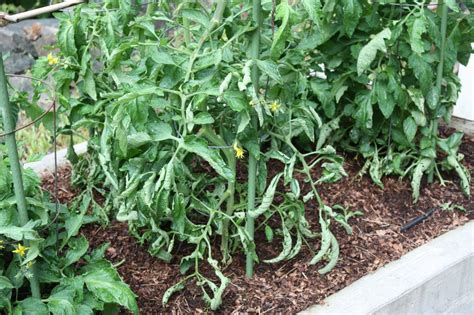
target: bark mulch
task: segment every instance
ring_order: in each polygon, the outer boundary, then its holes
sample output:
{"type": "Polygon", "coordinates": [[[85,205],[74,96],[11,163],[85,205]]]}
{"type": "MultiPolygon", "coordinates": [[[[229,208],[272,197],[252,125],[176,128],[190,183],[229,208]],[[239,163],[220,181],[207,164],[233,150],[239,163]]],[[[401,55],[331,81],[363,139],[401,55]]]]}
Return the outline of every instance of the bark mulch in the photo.
{"type": "MultiPolygon", "coordinates": [[[[334,184],[323,185],[319,187],[323,199],[329,205],[340,204],[354,210],[361,210],[365,215],[351,219],[353,234],[348,236],[341,227],[334,230],[340,245],[340,258],[336,267],[328,274],[321,276],[317,270],[322,266],[307,266],[315,250],[319,249],[319,241],[312,242],[312,252],[304,245],[300,254],[290,261],[274,265],[256,264],[254,279],[248,280],[245,276],[245,258],[243,253],[235,253],[233,262],[223,271],[232,281],[224,294],[222,307],[216,313],[228,314],[233,313],[295,313],[317,303],[322,303],[326,297],[342,289],[363,276],[400,257],[407,252],[456,227],[464,224],[474,218],[474,200],[465,198],[460,189],[456,175],[451,173],[445,174],[446,186],[441,186],[439,182],[429,185],[423,181],[419,202],[412,204],[410,181],[389,177],[383,179],[384,189],[379,188],[366,176],[356,177],[361,165],[356,159],[346,158],[345,168],[349,176],[334,184]],[[439,208],[447,202],[464,207],[467,212],[451,211],[436,211],[429,219],[404,233],[399,232],[401,227],[412,219],[433,208],[439,208]]],[[[123,278],[138,296],[138,302],[142,314],[181,313],[210,313],[202,301],[200,289],[193,282],[183,291],[174,295],[167,307],[162,307],[161,301],[164,291],[180,279],[179,264],[182,254],[177,253],[171,263],[167,264],[153,257],[129,235],[126,223],[112,222],[110,226],[104,227],[90,225],[81,230],[94,248],[104,242],[111,243],[106,256],[114,263],[123,262],[118,269],[123,278]]],[[[280,242],[267,243],[261,231],[256,235],[258,244],[257,248],[259,256],[263,258],[276,256],[280,250],[280,242]]],[[[69,202],[76,192],[69,185],[70,169],[63,169],[60,176],[61,182],[59,196],[63,202],[69,202]]],[[[460,150],[465,156],[464,164],[474,174],[474,139],[465,138],[460,150]]],[[[309,204],[308,219],[313,227],[318,227],[318,218],[309,204]]],[[[45,178],[44,187],[50,190],[52,183],[51,178],[45,178]]]]}

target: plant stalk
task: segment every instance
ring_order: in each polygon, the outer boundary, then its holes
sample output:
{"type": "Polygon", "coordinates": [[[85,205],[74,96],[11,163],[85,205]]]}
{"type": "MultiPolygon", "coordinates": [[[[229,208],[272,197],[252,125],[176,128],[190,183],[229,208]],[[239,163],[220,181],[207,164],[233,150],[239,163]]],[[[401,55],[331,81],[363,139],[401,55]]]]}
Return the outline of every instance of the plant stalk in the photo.
{"type": "MultiPolygon", "coordinates": [[[[246,230],[250,238],[250,242],[254,242],[255,219],[249,215],[255,208],[256,183],[257,171],[257,161],[255,156],[249,152],[248,173],[248,196],[246,226],[246,230]]],[[[250,56],[253,60],[259,59],[260,49],[260,41],[262,21],[261,16],[261,0],[253,0],[253,6],[252,15],[256,28],[251,37],[250,56]]],[[[253,277],[254,269],[254,255],[253,250],[249,250],[246,254],[246,274],[249,278],[253,277]]],[[[251,73],[252,82],[256,95],[258,95],[260,74],[256,62],[254,62],[252,66],[251,73]]],[[[253,127],[257,130],[258,128],[256,113],[252,112],[251,122],[253,127]]]]}
{"type": "MultiPolygon", "coordinates": [[[[221,251],[223,255],[224,261],[228,261],[229,256],[228,252],[229,236],[229,219],[224,217],[222,228],[221,251]]],[[[228,216],[232,215],[234,210],[235,190],[235,181],[228,181],[227,190],[228,196],[226,200],[226,213],[228,216]]],[[[222,138],[217,135],[209,126],[205,126],[202,130],[203,130],[203,136],[207,139],[213,144],[219,146],[224,146],[226,145],[222,138]]],[[[232,154],[231,150],[223,150],[224,154],[228,163],[229,168],[231,169],[235,179],[236,173],[236,157],[232,154]]]]}
{"type": "MultiPolygon", "coordinates": [[[[188,18],[187,18],[183,16],[182,21],[183,21],[184,33],[184,39],[186,47],[189,47],[191,39],[190,30],[190,24],[188,18]]],[[[189,7],[189,2],[187,2],[184,4],[186,8],[189,7]]]]}
{"type": "MultiPolygon", "coordinates": [[[[438,132],[438,122],[439,118],[437,115],[441,101],[441,94],[442,84],[444,69],[444,65],[446,49],[447,20],[448,14],[448,7],[443,0],[440,4],[441,16],[441,26],[440,28],[441,36],[440,59],[437,70],[436,88],[439,93],[438,103],[436,107],[433,112],[432,125],[432,137],[436,139],[438,132]]],[[[428,175],[428,180],[430,183],[433,182],[434,172],[434,167],[432,167],[428,175]]]]}
{"type": "Polygon", "coordinates": [[[146,15],[151,15],[155,12],[157,3],[155,1],[157,0],[152,0],[152,1],[148,3],[146,11],[146,15]]]}
{"type": "MultiPolygon", "coordinates": [[[[6,133],[5,138],[12,175],[19,220],[21,225],[26,225],[29,220],[27,210],[27,206],[24,189],[22,174],[15,137],[15,133],[11,133],[15,128],[14,117],[13,117],[11,105],[9,101],[7,86],[7,81],[4,69],[3,58],[1,51],[0,54],[0,107],[4,128],[6,133]]],[[[31,291],[34,298],[40,298],[41,296],[39,283],[36,274],[36,268],[32,268],[32,277],[29,279],[31,291]]]]}
{"type": "Polygon", "coordinates": [[[208,27],[200,39],[190,58],[188,65],[188,69],[184,81],[186,82],[190,79],[192,68],[199,52],[201,49],[204,43],[208,38],[211,34],[214,29],[222,22],[224,11],[227,5],[227,0],[218,0],[214,14],[208,27]]]}

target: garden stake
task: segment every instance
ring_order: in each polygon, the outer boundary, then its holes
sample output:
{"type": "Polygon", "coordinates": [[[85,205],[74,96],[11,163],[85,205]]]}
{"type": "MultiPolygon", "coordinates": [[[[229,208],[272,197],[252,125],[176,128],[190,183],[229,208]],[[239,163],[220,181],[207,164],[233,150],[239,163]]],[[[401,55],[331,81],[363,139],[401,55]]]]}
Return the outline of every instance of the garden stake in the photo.
{"type": "Polygon", "coordinates": [[[59,3],[46,6],[12,15],[5,14],[2,12],[0,12],[0,23],[2,19],[8,22],[12,22],[16,23],[22,20],[29,19],[35,17],[39,15],[45,14],[57,11],[76,5],[80,4],[85,2],[85,0],[70,0],[59,3]]]}
{"type": "MultiPolygon", "coordinates": [[[[441,36],[440,59],[437,70],[436,89],[438,93],[437,104],[433,112],[432,127],[432,137],[435,138],[438,132],[438,121],[439,117],[437,115],[441,100],[441,92],[443,76],[446,45],[447,20],[448,12],[448,7],[443,1],[440,5],[441,15],[441,26],[440,28],[441,36]]],[[[430,171],[428,175],[428,180],[430,183],[433,182],[434,172],[434,165],[430,171]]]]}
{"type": "MultiPolygon", "coordinates": [[[[26,204],[22,175],[15,137],[15,134],[10,132],[15,129],[14,120],[11,109],[7,88],[7,81],[4,69],[3,58],[1,51],[0,54],[0,107],[6,134],[5,137],[12,175],[17,206],[20,223],[22,225],[26,225],[29,221],[26,204]]],[[[36,269],[34,265],[32,267],[32,276],[29,280],[32,294],[33,297],[40,298],[41,296],[39,284],[36,274],[36,269]]]]}
{"type": "MultiPolygon", "coordinates": [[[[248,199],[246,229],[252,243],[254,240],[254,218],[248,214],[255,209],[256,178],[257,166],[257,161],[255,156],[249,151],[248,176],[248,199]]],[[[252,9],[253,20],[256,25],[256,29],[252,34],[251,48],[250,53],[251,57],[254,61],[259,58],[260,44],[260,31],[262,22],[261,19],[261,0],[253,0],[253,11],[252,9]]],[[[247,252],[246,263],[246,274],[249,278],[253,277],[254,249],[252,249],[247,252]]],[[[255,61],[252,66],[251,73],[252,82],[256,95],[258,95],[259,85],[259,70],[255,61]]],[[[251,120],[252,126],[256,129],[258,129],[257,117],[253,111],[251,120]]]]}

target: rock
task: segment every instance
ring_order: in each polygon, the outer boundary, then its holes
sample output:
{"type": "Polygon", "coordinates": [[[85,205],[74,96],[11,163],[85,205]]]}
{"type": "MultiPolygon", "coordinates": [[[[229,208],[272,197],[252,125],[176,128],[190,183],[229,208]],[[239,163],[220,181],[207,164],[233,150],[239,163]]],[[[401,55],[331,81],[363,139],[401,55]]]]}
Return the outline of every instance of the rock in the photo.
{"type": "Polygon", "coordinates": [[[58,28],[58,21],[55,19],[32,19],[10,24],[4,27],[0,27],[0,52],[4,53],[10,53],[10,57],[5,62],[5,70],[9,73],[21,73],[26,71],[33,65],[34,61],[37,57],[47,55],[51,49],[47,49],[56,43],[56,35],[58,28]]]}

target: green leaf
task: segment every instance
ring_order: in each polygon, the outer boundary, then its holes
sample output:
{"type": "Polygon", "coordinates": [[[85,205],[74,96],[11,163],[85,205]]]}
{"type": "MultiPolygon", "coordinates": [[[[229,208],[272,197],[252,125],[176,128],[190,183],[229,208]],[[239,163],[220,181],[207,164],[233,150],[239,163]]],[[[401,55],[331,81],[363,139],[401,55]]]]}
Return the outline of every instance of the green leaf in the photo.
{"type": "Polygon", "coordinates": [[[372,93],[364,93],[356,96],[356,102],[358,105],[358,109],[355,115],[356,120],[357,118],[356,124],[368,129],[372,128],[373,122],[373,116],[372,97],[372,93]]]}
{"type": "Polygon", "coordinates": [[[426,25],[426,20],[423,15],[419,17],[415,18],[415,19],[409,26],[410,44],[413,51],[418,54],[422,54],[424,51],[424,45],[423,41],[422,36],[427,30],[426,25]]]}
{"type": "Polygon", "coordinates": [[[89,207],[91,201],[91,197],[89,194],[85,194],[82,200],[80,208],[78,213],[70,213],[67,218],[65,222],[65,226],[67,234],[67,236],[62,243],[61,247],[63,247],[72,236],[76,236],[79,230],[83,223],[83,218],[89,207]]]}
{"type": "Polygon", "coordinates": [[[77,49],[75,43],[75,31],[73,23],[73,19],[71,15],[67,15],[68,17],[60,23],[58,34],[58,43],[62,53],[67,57],[73,57],[77,58],[77,49]]]}
{"type": "Polygon", "coordinates": [[[278,183],[279,180],[283,174],[284,173],[279,173],[273,178],[268,187],[262,199],[262,201],[258,208],[254,209],[254,210],[249,212],[249,215],[254,218],[256,218],[267,211],[270,207],[273,202],[274,197],[278,183]]]}
{"type": "Polygon", "coordinates": [[[170,125],[166,123],[160,122],[156,123],[154,123],[149,126],[150,130],[150,135],[153,141],[162,141],[167,140],[172,138],[172,130],[170,125]]]}
{"type": "Polygon", "coordinates": [[[242,111],[238,114],[239,116],[239,123],[237,132],[238,134],[244,131],[248,125],[250,121],[250,116],[248,111],[242,111]]]}
{"type": "Polygon", "coordinates": [[[340,118],[338,117],[326,123],[321,126],[319,135],[318,140],[316,146],[316,150],[320,150],[326,142],[333,130],[337,130],[339,127],[339,122],[340,118]]]}
{"type": "Polygon", "coordinates": [[[297,240],[295,244],[286,258],[286,260],[289,260],[293,258],[300,252],[302,245],[302,238],[301,233],[297,233],[297,240]]]}
{"type": "Polygon", "coordinates": [[[248,103],[247,99],[244,93],[236,91],[227,91],[223,93],[223,98],[227,105],[228,105],[232,108],[231,109],[237,112],[240,112],[249,106],[248,103]]]}
{"type": "Polygon", "coordinates": [[[438,106],[440,99],[440,93],[439,89],[435,86],[433,86],[428,93],[426,97],[426,102],[429,108],[433,110],[438,106]]]}
{"type": "Polygon", "coordinates": [[[169,53],[163,50],[156,47],[150,47],[149,49],[152,60],[159,64],[174,65],[175,65],[175,62],[172,57],[169,53]]]}
{"type": "Polygon", "coordinates": [[[15,287],[13,286],[8,278],[4,276],[0,276],[0,290],[7,289],[11,289],[15,287]]]}
{"type": "Polygon", "coordinates": [[[266,238],[268,242],[272,242],[274,235],[273,229],[268,225],[265,225],[265,232],[266,238]]]}
{"type": "Polygon", "coordinates": [[[368,44],[363,47],[360,52],[357,61],[357,70],[359,77],[365,70],[369,69],[371,64],[374,60],[378,51],[386,52],[385,39],[391,38],[391,33],[390,29],[386,28],[380,32],[373,37],[368,44]]]}
{"type": "Polygon", "coordinates": [[[135,296],[128,286],[124,282],[120,280],[116,271],[110,268],[95,269],[84,276],[84,282],[89,290],[93,293],[96,298],[106,303],[115,303],[127,308],[135,314],[139,314],[138,307],[135,298],[135,296]]]}
{"type": "Polygon", "coordinates": [[[447,157],[447,161],[450,166],[454,168],[461,180],[461,187],[464,193],[467,197],[470,197],[471,193],[470,178],[470,170],[465,167],[462,166],[458,160],[455,155],[452,154],[447,157]]]}
{"type": "Polygon", "coordinates": [[[433,71],[429,63],[425,60],[424,56],[421,56],[415,53],[413,53],[408,60],[408,64],[411,69],[413,69],[415,76],[419,81],[422,91],[426,92],[433,84],[433,71]]]}
{"type": "Polygon", "coordinates": [[[12,308],[10,300],[7,296],[3,295],[0,295],[0,310],[2,310],[7,314],[14,314],[12,310],[12,308]]]}
{"type": "Polygon", "coordinates": [[[411,87],[407,90],[410,97],[415,104],[419,110],[420,112],[424,113],[425,111],[425,105],[424,107],[425,100],[422,92],[415,88],[411,87]]]}
{"type": "Polygon", "coordinates": [[[214,119],[209,113],[205,112],[201,112],[194,116],[193,121],[194,124],[198,124],[201,125],[206,124],[210,124],[214,123],[214,119]]]}
{"type": "Polygon", "coordinates": [[[20,241],[24,239],[31,240],[39,239],[40,238],[38,234],[34,229],[34,227],[38,224],[36,223],[40,221],[29,221],[28,223],[23,226],[10,226],[0,227],[0,235],[4,235],[7,237],[17,241],[20,241]]]}
{"type": "Polygon", "coordinates": [[[303,5],[310,19],[317,25],[319,25],[321,17],[322,12],[322,8],[321,1],[319,0],[303,0],[303,5]]]}
{"type": "Polygon", "coordinates": [[[325,274],[331,271],[336,265],[338,260],[339,254],[339,245],[335,237],[331,232],[331,251],[329,256],[329,260],[328,264],[324,267],[317,271],[321,274],[325,274]]]}
{"type": "Polygon", "coordinates": [[[96,83],[95,85],[94,75],[91,69],[89,69],[86,73],[84,77],[84,87],[85,91],[93,100],[97,100],[96,83]]]}
{"type": "Polygon", "coordinates": [[[290,233],[285,223],[282,224],[283,240],[283,248],[281,253],[276,257],[271,259],[265,260],[263,261],[266,263],[277,263],[282,261],[285,260],[290,253],[292,248],[292,238],[290,233]]]}
{"type": "Polygon", "coordinates": [[[414,138],[416,134],[418,128],[416,123],[412,117],[408,117],[404,120],[403,125],[403,129],[408,141],[411,142],[414,138]]]}
{"type": "Polygon", "coordinates": [[[68,252],[66,254],[63,266],[64,268],[76,262],[86,253],[89,246],[89,244],[86,238],[82,235],[80,237],[73,239],[70,240],[68,244],[69,248],[68,252]]]}
{"type": "Polygon", "coordinates": [[[232,181],[234,180],[234,176],[232,171],[228,167],[220,155],[218,150],[209,149],[206,141],[191,135],[192,136],[186,136],[182,145],[185,150],[196,154],[205,160],[213,167],[216,172],[227,180],[232,181]]]}
{"type": "Polygon", "coordinates": [[[266,159],[262,159],[264,158],[258,160],[257,169],[257,180],[256,187],[258,194],[264,194],[267,183],[268,170],[267,169],[267,163],[266,159]]]}
{"type": "Polygon", "coordinates": [[[209,305],[212,310],[217,310],[222,303],[222,297],[225,290],[230,281],[227,277],[226,278],[219,268],[216,260],[215,260],[208,256],[207,262],[213,267],[215,273],[219,279],[220,283],[219,288],[213,283],[209,281],[206,281],[208,285],[212,288],[212,292],[214,295],[211,299],[205,290],[203,291],[204,295],[204,299],[209,305]]]}
{"type": "Polygon", "coordinates": [[[131,92],[129,92],[125,94],[116,100],[115,104],[116,106],[118,105],[125,104],[138,98],[138,97],[145,96],[149,96],[153,95],[162,96],[164,95],[163,91],[159,88],[155,86],[141,86],[143,87],[138,87],[131,92]]]}
{"type": "Polygon", "coordinates": [[[73,299],[74,293],[72,289],[65,289],[67,290],[57,292],[51,295],[48,299],[48,308],[51,313],[55,315],[78,315],[75,308],[73,299]]]}
{"type": "Polygon", "coordinates": [[[385,118],[389,119],[392,114],[395,107],[395,102],[392,97],[388,97],[387,92],[387,85],[385,84],[376,83],[375,86],[375,92],[377,96],[377,100],[378,106],[385,118]]]}
{"type": "Polygon", "coordinates": [[[286,45],[286,41],[290,36],[290,27],[289,23],[290,17],[292,10],[289,4],[288,5],[288,0],[282,0],[276,8],[275,21],[281,21],[281,23],[276,33],[275,33],[270,51],[271,57],[272,59],[276,60],[280,57],[284,50],[286,45]]]}
{"type": "Polygon", "coordinates": [[[343,7],[344,17],[343,22],[344,20],[343,26],[344,30],[349,37],[351,37],[358,23],[362,13],[362,7],[359,0],[343,0],[343,7]]]}
{"type": "Polygon", "coordinates": [[[189,9],[183,9],[182,14],[183,17],[195,22],[199,23],[205,27],[209,24],[209,19],[205,13],[203,13],[203,10],[189,9]]]}
{"type": "Polygon", "coordinates": [[[459,12],[460,10],[459,5],[458,5],[456,0],[443,0],[445,4],[449,7],[449,9],[453,10],[455,12],[459,12]]]}
{"type": "Polygon", "coordinates": [[[173,294],[182,290],[185,288],[184,281],[180,281],[167,289],[163,295],[162,300],[162,305],[164,306],[166,305],[173,294]]]}
{"type": "Polygon", "coordinates": [[[329,250],[331,241],[331,237],[332,233],[330,232],[329,227],[327,223],[324,219],[320,218],[321,233],[321,245],[319,250],[317,254],[313,257],[309,263],[309,265],[313,265],[319,262],[326,254],[329,250]]]}
{"type": "Polygon", "coordinates": [[[177,231],[181,234],[184,234],[185,230],[186,218],[186,210],[184,200],[184,198],[182,194],[176,194],[174,200],[173,199],[172,214],[172,226],[173,230],[177,231]]]}
{"type": "Polygon", "coordinates": [[[18,304],[14,311],[14,314],[25,315],[48,315],[50,314],[46,305],[39,299],[30,297],[18,302],[18,304]],[[15,312],[18,311],[18,313],[15,312]]]}
{"type": "Polygon", "coordinates": [[[268,60],[257,60],[257,65],[261,71],[269,77],[277,82],[277,83],[282,84],[282,79],[278,69],[278,67],[276,63],[272,61],[268,60]]]}
{"type": "Polygon", "coordinates": [[[383,174],[381,169],[381,165],[377,151],[376,151],[372,160],[370,164],[369,173],[374,183],[378,186],[383,189],[384,187],[383,182],[382,184],[381,178],[383,174]]]}
{"type": "Polygon", "coordinates": [[[418,200],[420,192],[420,186],[422,177],[424,172],[428,169],[432,162],[432,160],[427,158],[424,158],[419,161],[416,166],[413,173],[411,184],[412,192],[412,196],[415,203],[418,200]]]}
{"type": "Polygon", "coordinates": [[[427,124],[427,120],[426,115],[416,110],[411,112],[411,115],[415,121],[418,126],[422,127],[426,125],[427,124]]]}
{"type": "Polygon", "coordinates": [[[144,132],[138,132],[127,136],[127,150],[135,149],[140,147],[151,142],[153,140],[152,139],[149,134],[148,134],[144,132]]]}

